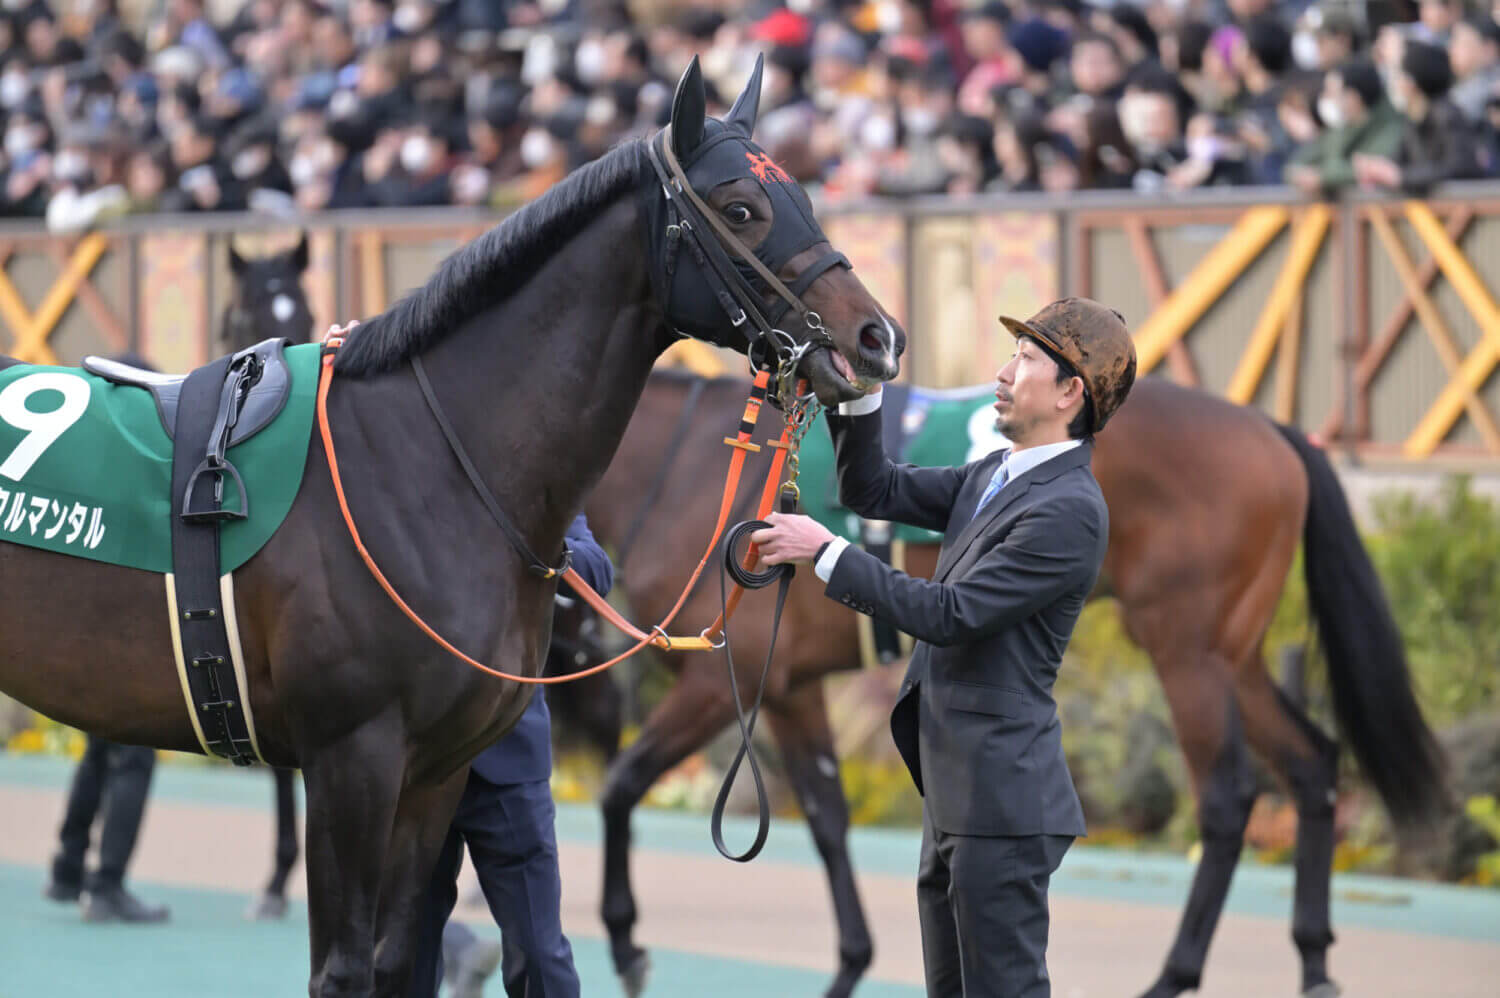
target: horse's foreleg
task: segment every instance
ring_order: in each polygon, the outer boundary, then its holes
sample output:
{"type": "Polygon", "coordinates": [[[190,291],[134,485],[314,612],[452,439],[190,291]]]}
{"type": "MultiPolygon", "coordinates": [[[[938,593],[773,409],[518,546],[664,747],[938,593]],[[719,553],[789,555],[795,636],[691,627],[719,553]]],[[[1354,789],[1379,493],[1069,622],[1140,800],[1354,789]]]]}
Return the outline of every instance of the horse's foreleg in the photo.
{"type": "Polygon", "coordinates": [[[410,976],[414,959],[420,919],[428,909],[425,900],[438,858],[467,780],[469,768],[465,767],[438,785],[405,786],[400,794],[381,889],[374,958],[375,995],[402,998],[411,993],[430,993],[410,988],[410,976]]]}
{"type": "Polygon", "coordinates": [[[712,658],[695,653],[684,667],[683,676],[651,714],[638,739],[616,757],[607,774],[601,802],[605,832],[603,900],[601,914],[610,935],[612,958],[627,994],[634,998],[643,988],[649,965],[645,951],[634,945],[631,935],[637,914],[629,877],[630,823],[632,809],[665,771],[705,744],[729,723],[734,711],[726,685],[711,669],[712,658]]]}
{"type": "Polygon", "coordinates": [[[404,731],[398,710],[394,707],[339,740],[306,753],[303,771],[307,797],[306,836],[305,840],[312,973],[311,998],[337,998],[372,994],[375,923],[381,886],[404,769],[404,731]]]}
{"type": "Polygon", "coordinates": [[[1163,667],[1162,680],[1171,707],[1177,734],[1188,762],[1197,800],[1202,852],[1176,938],[1161,976],[1143,998],[1171,998],[1199,986],[1208,949],[1219,919],[1243,845],[1243,835],[1256,795],[1254,775],[1228,664],[1212,654],[1198,664],[1163,667]]]}
{"type": "Polygon", "coordinates": [[[873,946],[859,897],[847,845],[849,813],[841,782],[823,692],[821,678],[804,684],[770,707],[769,720],[780,747],[787,776],[797,796],[828,875],[839,933],[839,971],[825,998],[847,998],[873,959],[873,946]]]}

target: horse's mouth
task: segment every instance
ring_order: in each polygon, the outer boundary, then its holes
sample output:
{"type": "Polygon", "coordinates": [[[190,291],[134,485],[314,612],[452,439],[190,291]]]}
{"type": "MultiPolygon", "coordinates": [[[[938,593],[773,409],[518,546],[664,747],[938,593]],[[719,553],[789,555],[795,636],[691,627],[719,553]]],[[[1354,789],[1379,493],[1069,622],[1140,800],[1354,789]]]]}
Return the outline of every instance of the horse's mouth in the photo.
{"type": "Polygon", "coordinates": [[[810,352],[802,362],[802,371],[820,402],[826,406],[832,406],[861,397],[879,383],[879,379],[866,377],[858,373],[846,357],[834,347],[823,347],[810,352]]]}

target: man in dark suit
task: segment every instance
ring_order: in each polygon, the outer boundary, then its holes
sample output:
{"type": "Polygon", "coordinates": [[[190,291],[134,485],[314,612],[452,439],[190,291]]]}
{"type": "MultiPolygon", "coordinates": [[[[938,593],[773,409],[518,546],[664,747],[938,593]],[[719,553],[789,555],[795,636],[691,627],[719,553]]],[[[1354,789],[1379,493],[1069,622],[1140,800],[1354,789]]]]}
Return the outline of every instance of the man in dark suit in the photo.
{"type": "Polygon", "coordinates": [[[1070,299],[1049,305],[1027,322],[1001,319],[1017,338],[1017,352],[997,375],[997,428],[1013,445],[958,469],[895,466],[882,451],[878,393],[846,404],[828,418],[837,456],[841,503],[864,517],[897,521],[944,532],[943,548],[932,580],[913,579],[832,535],[809,517],[771,515],[772,528],[752,534],[766,563],[811,562],[831,597],[862,613],[883,617],[918,639],[890,722],[895,741],[924,799],[924,829],[917,892],[929,996],[1044,998],[1051,994],[1046,964],[1048,882],[1074,838],[1085,834],[1083,815],[1063,754],[1053,686],[1067,641],[1098,573],[1108,544],[1108,511],[1090,469],[1092,438],[1124,401],[1135,377],[1135,352],[1121,316],[1094,301],[1070,299]]]}
{"type": "MultiPolygon", "coordinates": [[[[468,781],[431,881],[424,906],[410,991],[411,998],[434,998],[444,977],[445,949],[455,998],[478,998],[485,977],[493,971],[500,953],[460,926],[445,927],[457,899],[456,885],[465,844],[503,939],[502,975],[509,998],[579,998],[580,986],[569,943],[562,931],[560,916],[560,881],[554,825],[555,808],[550,789],[551,761],[550,720],[543,689],[538,688],[516,728],[473,760],[468,781]]],[[[580,514],[566,533],[574,568],[595,591],[606,596],[613,582],[612,565],[580,514]]]]}

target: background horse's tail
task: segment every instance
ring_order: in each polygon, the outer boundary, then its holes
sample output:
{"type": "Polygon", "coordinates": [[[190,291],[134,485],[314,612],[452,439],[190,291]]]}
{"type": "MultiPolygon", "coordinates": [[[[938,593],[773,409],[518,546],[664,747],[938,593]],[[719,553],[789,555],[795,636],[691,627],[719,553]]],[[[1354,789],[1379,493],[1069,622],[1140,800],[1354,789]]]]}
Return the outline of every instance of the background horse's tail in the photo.
{"type": "Polygon", "coordinates": [[[1360,537],[1340,483],[1326,455],[1294,427],[1276,426],[1297,452],[1307,471],[1310,500],[1304,528],[1304,567],[1310,605],[1326,655],[1334,707],[1343,739],[1351,746],[1367,779],[1375,786],[1398,828],[1417,832],[1448,807],[1443,754],[1416,701],[1400,635],[1378,577],[1360,537]]]}

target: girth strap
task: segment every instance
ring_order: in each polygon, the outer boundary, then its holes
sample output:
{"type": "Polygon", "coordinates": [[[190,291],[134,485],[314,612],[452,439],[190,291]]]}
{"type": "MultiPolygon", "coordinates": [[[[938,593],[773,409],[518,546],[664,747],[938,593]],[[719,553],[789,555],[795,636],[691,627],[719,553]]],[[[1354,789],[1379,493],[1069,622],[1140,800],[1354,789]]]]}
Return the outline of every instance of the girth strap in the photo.
{"type": "MultiPolygon", "coordinates": [[[[193,706],[207,751],[241,765],[252,765],[258,757],[243,695],[236,677],[220,584],[220,522],[223,518],[223,471],[233,469],[218,450],[233,424],[224,407],[235,408],[241,381],[225,384],[232,358],[225,357],[189,374],[182,387],[175,426],[171,496],[182,503],[171,510],[172,559],[176,618],[174,622],[193,706]]],[[[246,499],[240,482],[242,503],[246,499]]]]}

